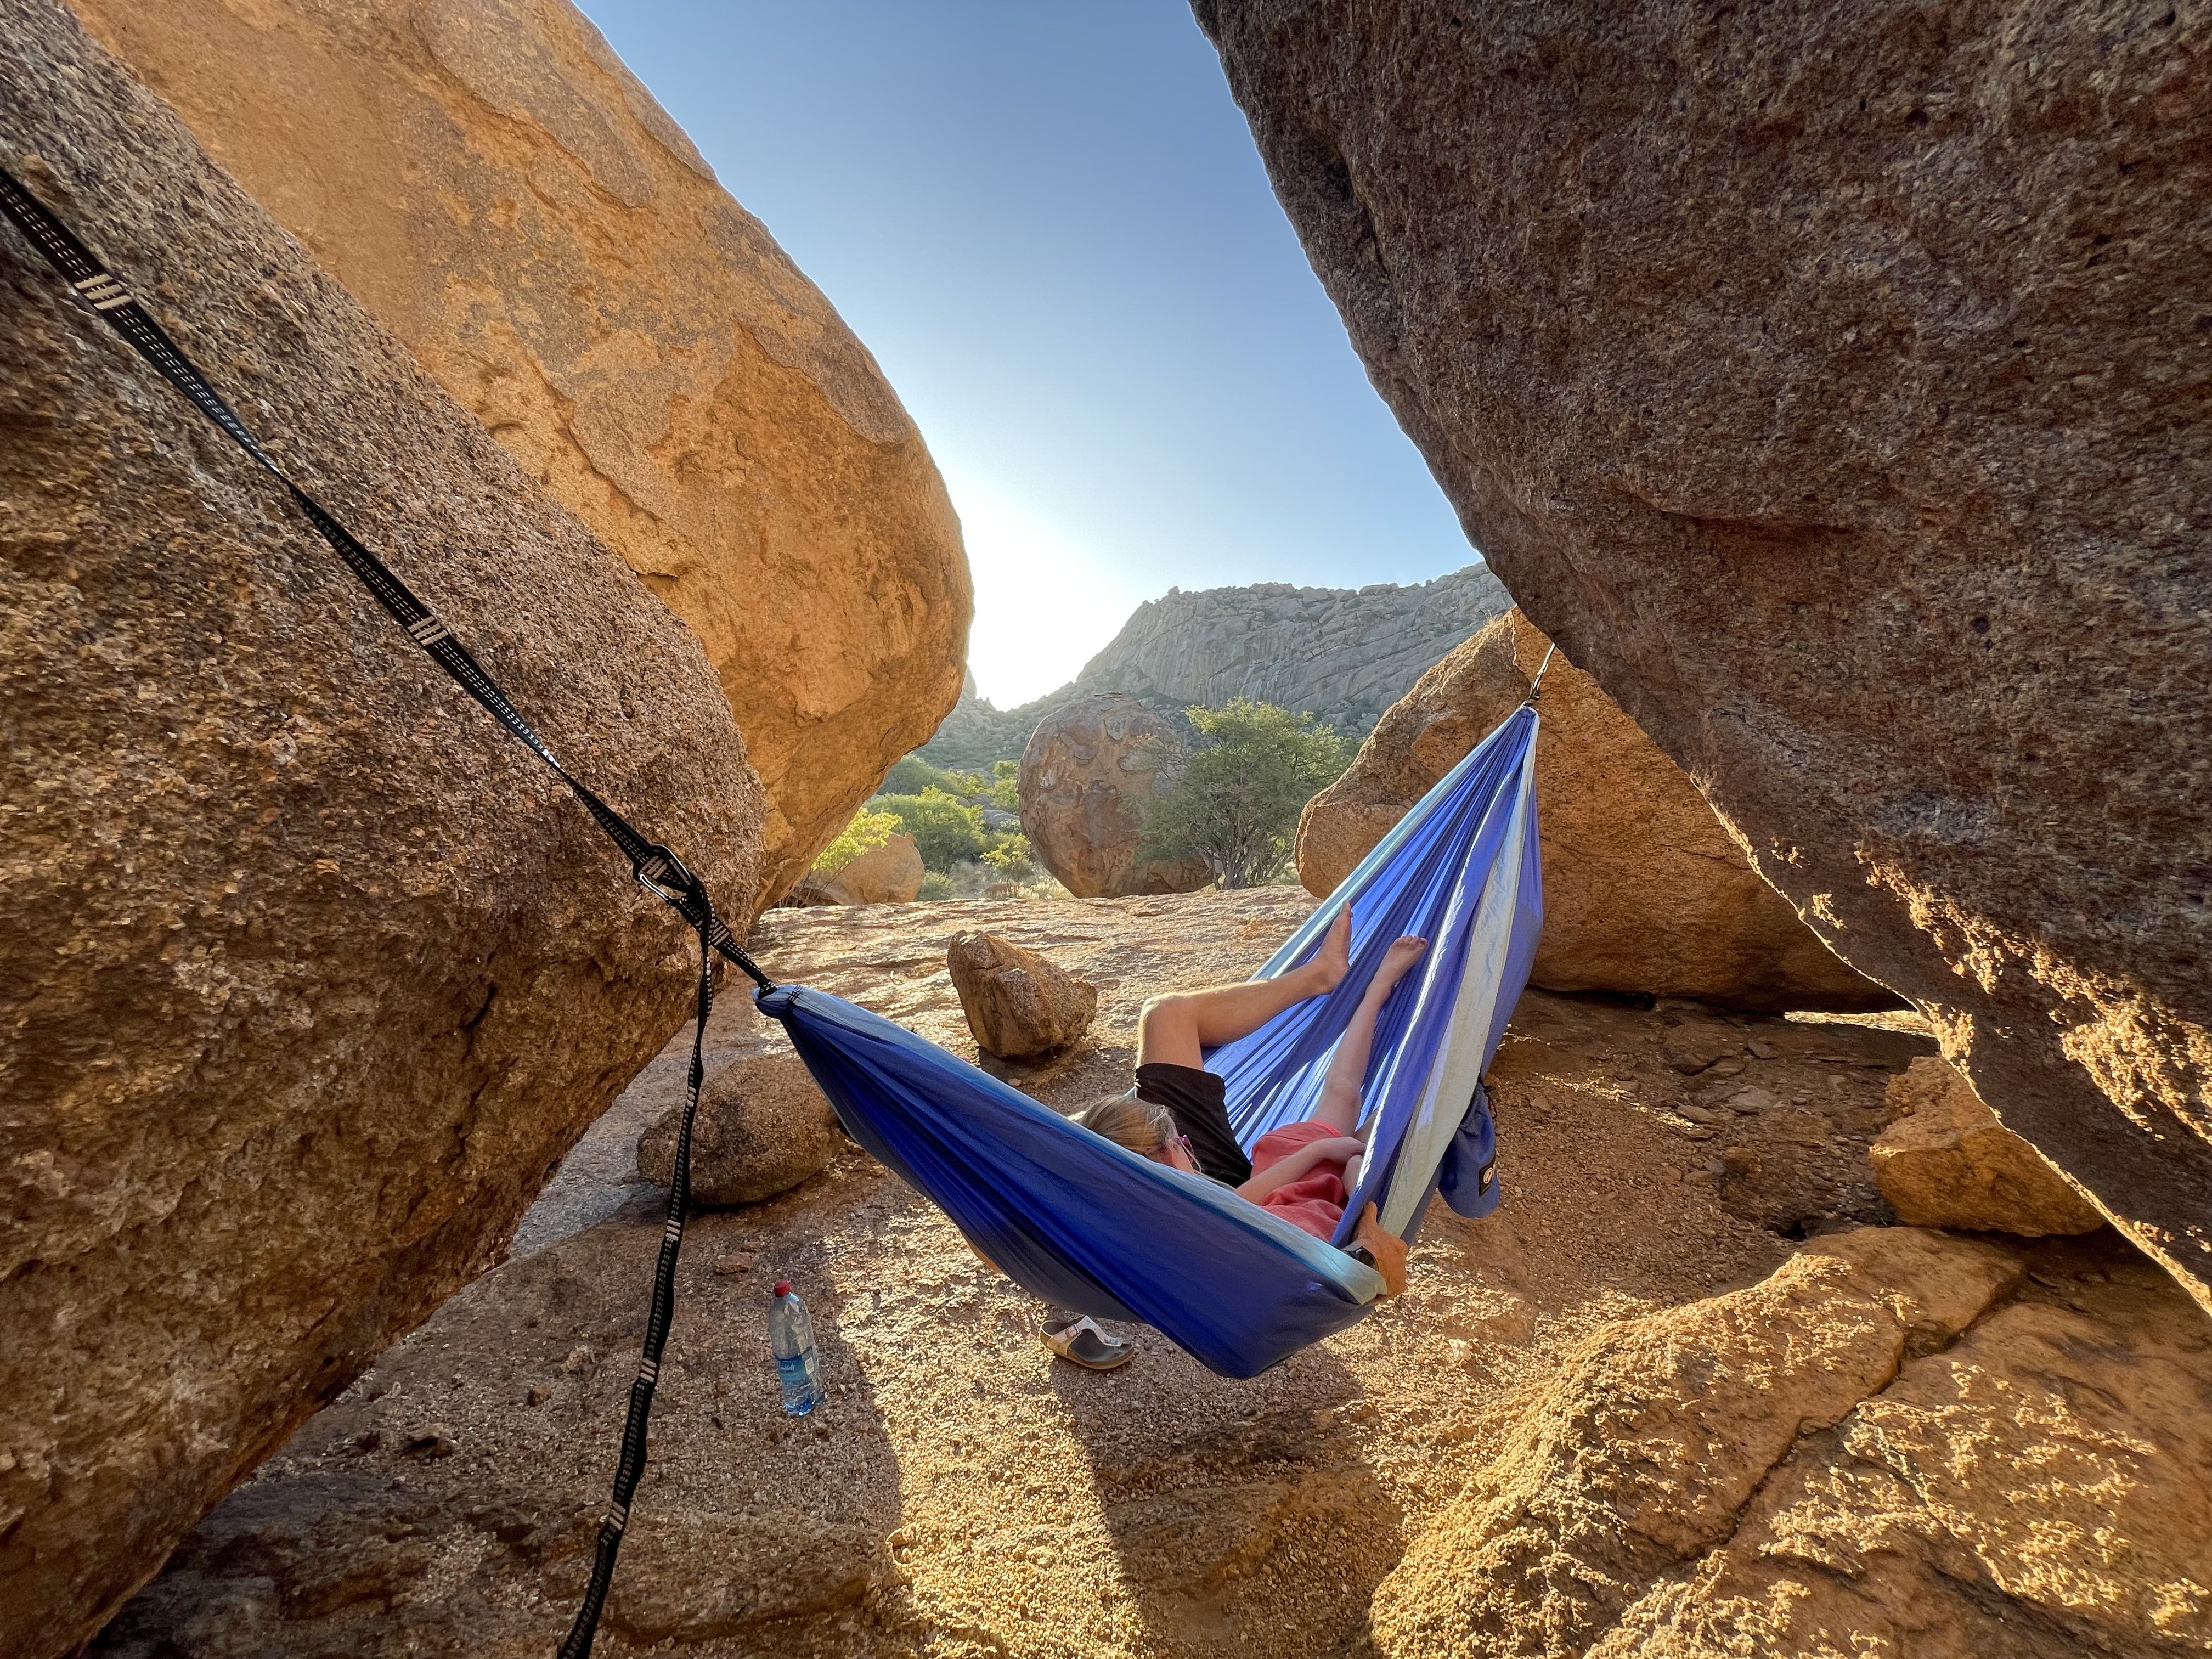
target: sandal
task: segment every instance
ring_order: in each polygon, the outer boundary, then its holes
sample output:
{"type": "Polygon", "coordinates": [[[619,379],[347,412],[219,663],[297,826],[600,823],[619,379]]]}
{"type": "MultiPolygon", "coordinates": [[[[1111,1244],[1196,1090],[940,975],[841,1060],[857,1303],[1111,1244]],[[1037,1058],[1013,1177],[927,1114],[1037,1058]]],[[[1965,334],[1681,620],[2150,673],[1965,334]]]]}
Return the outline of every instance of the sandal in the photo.
{"type": "Polygon", "coordinates": [[[1054,1354],[1085,1369],[1100,1371],[1114,1370],[1129,1362],[1135,1352],[1134,1345],[1106,1334],[1091,1316],[1056,1312],[1046,1319],[1042,1328],[1042,1340],[1054,1354]]]}

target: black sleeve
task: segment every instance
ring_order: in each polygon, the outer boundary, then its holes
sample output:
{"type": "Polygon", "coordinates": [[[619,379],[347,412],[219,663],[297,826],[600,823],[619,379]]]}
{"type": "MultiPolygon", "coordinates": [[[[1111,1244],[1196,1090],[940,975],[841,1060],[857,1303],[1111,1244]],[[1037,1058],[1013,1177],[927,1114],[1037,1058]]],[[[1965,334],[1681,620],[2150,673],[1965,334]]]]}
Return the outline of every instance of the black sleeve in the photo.
{"type": "Polygon", "coordinates": [[[1219,1076],[1200,1069],[1155,1062],[1136,1069],[1137,1097],[1168,1109],[1180,1132],[1188,1139],[1195,1159],[1202,1173],[1233,1187],[1251,1179],[1253,1170],[1249,1161],[1231,1129],[1226,1110],[1224,1083],[1219,1076]]]}

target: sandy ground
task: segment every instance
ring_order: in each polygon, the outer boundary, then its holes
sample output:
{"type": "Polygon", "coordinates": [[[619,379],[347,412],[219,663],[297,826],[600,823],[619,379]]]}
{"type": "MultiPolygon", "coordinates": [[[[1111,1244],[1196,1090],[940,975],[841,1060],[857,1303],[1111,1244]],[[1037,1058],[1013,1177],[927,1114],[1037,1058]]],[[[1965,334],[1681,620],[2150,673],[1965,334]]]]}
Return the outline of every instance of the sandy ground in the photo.
{"type": "MultiPolygon", "coordinates": [[[[1533,994],[1523,1003],[1493,1073],[1504,1207],[1480,1223],[1435,1209],[1416,1249],[1409,1295],[1251,1382],[1216,1378],[1152,1332],[1126,1370],[1094,1376],[1052,1361],[1036,1338],[1034,1301],[982,1267],[929,1205],[856,1151],[778,1200],[696,1219],[641,1488],[600,1652],[1323,1656],[1359,1639],[1373,1588],[1497,1445],[1517,1408],[1577,1341],[1613,1320],[1691,1302],[1763,1277],[1806,1235],[1885,1215],[1863,1162],[1889,1076],[1934,1045],[1910,1018],[1787,1019],[1533,994]],[[812,1419],[782,1418],[764,1333],[769,1283],[788,1275],[811,1305],[831,1394],[812,1419]]],[[[627,1162],[644,1116],[628,1097],[575,1152],[518,1239],[517,1256],[439,1310],[217,1510],[101,1639],[103,1652],[151,1656],[545,1653],[567,1626],[613,1464],[660,1224],[627,1162]]],[[[1302,892],[1272,890],[1137,900],[920,905],[771,912],[755,942],[772,972],[853,998],[973,1056],[943,959],[951,931],[987,926],[1094,981],[1103,996],[1090,1039],[1018,1082],[1063,1109],[1126,1085],[1137,1011],[1147,995],[1248,975],[1309,910],[1302,892]]],[[[741,998],[724,997],[712,1036],[738,1048],[769,1036],[741,998]]]]}

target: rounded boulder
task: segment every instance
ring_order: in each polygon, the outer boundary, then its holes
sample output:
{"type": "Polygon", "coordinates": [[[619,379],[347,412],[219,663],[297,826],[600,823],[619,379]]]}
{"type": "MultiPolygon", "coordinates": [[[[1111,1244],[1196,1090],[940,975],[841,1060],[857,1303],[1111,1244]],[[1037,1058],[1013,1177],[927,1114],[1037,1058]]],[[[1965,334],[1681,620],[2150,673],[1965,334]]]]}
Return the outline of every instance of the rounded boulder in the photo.
{"type": "MultiPolygon", "coordinates": [[[[787,1190],[823,1170],[847,1143],[831,1106],[796,1053],[783,1046],[708,1060],[694,1127],[691,1151],[691,1194],[695,1202],[711,1206],[737,1206],[758,1203],[787,1190]]],[[[639,1175],[665,1188],[672,1181],[675,1145],[683,1112],[680,1101],[650,1127],[638,1145],[639,1175]]]]}
{"type": "Polygon", "coordinates": [[[1076,698],[1047,717],[1033,732],[1022,756],[1018,779],[1022,826],[1039,860],[1077,898],[1189,892],[1208,884],[1210,873],[1201,860],[1159,861],[1141,856],[1145,803],[1152,795],[1158,762],[1172,750],[1175,737],[1168,724],[1133,696],[1101,692],[1076,698]]]}

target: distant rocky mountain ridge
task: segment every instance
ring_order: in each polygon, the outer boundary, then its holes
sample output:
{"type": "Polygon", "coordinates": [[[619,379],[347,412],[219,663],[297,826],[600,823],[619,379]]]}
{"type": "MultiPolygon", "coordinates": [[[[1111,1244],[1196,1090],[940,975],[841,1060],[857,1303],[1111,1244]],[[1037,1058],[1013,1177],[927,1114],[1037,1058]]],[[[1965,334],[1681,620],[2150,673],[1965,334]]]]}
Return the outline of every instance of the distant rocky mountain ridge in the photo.
{"type": "Polygon", "coordinates": [[[1039,720],[1079,694],[1126,691],[1178,721],[1191,704],[1217,707],[1239,696],[1311,714],[1357,741],[1431,665],[1511,605],[1510,597],[1480,562],[1420,585],[1372,584],[1353,591],[1269,584],[1169,593],[1139,605],[1110,643],[1088,662],[1073,683],[1019,708],[1002,711],[978,696],[971,676],[955,709],[920,754],[939,765],[975,767],[1017,757],[1039,720]]]}

